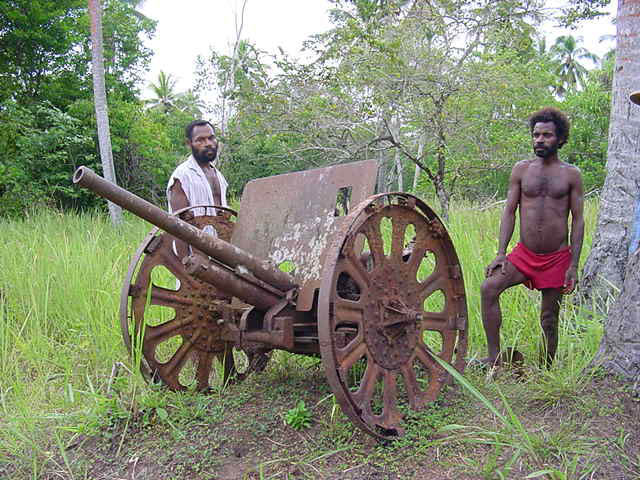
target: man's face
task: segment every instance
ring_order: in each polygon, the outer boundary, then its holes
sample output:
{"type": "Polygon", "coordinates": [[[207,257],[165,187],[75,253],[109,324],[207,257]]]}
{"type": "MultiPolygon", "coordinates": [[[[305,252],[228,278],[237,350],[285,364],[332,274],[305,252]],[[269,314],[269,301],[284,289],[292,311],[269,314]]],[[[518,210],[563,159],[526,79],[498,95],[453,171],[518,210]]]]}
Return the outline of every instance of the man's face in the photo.
{"type": "Polygon", "coordinates": [[[556,134],[556,127],[554,122],[539,122],[535,124],[532,134],[532,141],[534,152],[538,157],[545,159],[553,155],[558,151],[560,140],[556,134]]]}
{"type": "Polygon", "coordinates": [[[187,141],[191,148],[193,156],[199,163],[203,164],[209,162],[214,161],[217,155],[217,150],[218,144],[211,126],[209,125],[196,125],[192,131],[191,140],[187,141]]]}

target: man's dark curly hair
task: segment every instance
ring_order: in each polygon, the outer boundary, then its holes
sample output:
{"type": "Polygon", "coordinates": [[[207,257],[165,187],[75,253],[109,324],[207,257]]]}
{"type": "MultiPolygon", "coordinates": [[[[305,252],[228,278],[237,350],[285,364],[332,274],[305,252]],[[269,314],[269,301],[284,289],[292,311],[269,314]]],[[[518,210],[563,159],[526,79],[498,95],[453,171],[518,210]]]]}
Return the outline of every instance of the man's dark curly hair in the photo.
{"type": "Polygon", "coordinates": [[[556,135],[559,140],[559,147],[562,147],[567,141],[569,137],[570,123],[566,115],[558,109],[554,107],[546,107],[534,113],[529,118],[529,123],[531,134],[536,124],[542,122],[542,123],[553,122],[556,128],[556,135]]]}
{"type": "Polygon", "coordinates": [[[215,128],[209,121],[203,120],[197,120],[193,121],[185,127],[185,135],[188,140],[192,140],[192,133],[195,126],[209,125],[214,131],[215,133],[215,128]]]}

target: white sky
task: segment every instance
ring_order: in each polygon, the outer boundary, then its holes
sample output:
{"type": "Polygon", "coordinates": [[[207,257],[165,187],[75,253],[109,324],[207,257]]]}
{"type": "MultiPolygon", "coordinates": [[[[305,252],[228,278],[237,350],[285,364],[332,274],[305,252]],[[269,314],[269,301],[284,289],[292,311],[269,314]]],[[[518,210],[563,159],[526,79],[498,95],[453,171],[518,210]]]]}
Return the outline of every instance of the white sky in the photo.
{"type": "MultiPolygon", "coordinates": [[[[155,37],[148,45],[155,53],[151,63],[151,69],[147,76],[147,81],[156,80],[160,69],[178,79],[176,91],[183,91],[192,87],[195,67],[195,60],[198,55],[207,56],[212,46],[217,52],[230,55],[236,38],[236,14],[240,18],[241,0],[146,0],[141,9],[143,14],[158,21],[155,37]]],[[[328,30],[330,26],[328,15],[329,2],[325,0],[248,0],[245,11],[242,38],[250,41],[260,49],[272,53],[277,52],[278,46],[294,57],[298,56],[303,42],[311,35],[328,30]]]]}
{"type": "MultiPolygon", "coordinates": [[[[241,0],[146,0],[141,9],[143,14],[158,21],[155,37],[148,45],[155,53],[145,82],[156,81],[160,69],[177,79],[176,91],[185,91],[193,86],[196,55],[207,55],[211,46],[218,52],[230,54],[236,34],[235,18],[240,16],[241,0]]],[[[328,10],[331,6],[328,0],[247,0],[242,38],[249,40],[261,49],[273,53],[281,46],[288,54],[299,57],[303,41],[311,35],[330,29],[328,10]]],[[[558,35],[569,34],[583,37],[583,46],[600,56],[616,45],[612,41],[599,43],[599,38],[605,34],[615,34],[615,27],[611,23],[611,15],[588,22],[583,22],[578,30],[564,31],[548,27],[548,45],[552,45],[558,35]]],[[[609,10],[614,17],[617,2],[612,0],[609,10]]]]}

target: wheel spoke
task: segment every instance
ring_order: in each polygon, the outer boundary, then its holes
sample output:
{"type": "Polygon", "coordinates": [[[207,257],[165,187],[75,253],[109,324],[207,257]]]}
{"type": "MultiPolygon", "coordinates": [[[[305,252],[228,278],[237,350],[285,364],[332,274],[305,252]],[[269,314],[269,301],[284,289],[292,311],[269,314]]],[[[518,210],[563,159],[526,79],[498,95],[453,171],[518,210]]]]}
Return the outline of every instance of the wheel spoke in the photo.
{"type": "Polygon", "coordinates": [[[390,256],[392,258],[397,262],[401,262],[403,254],[405,234],[408,223],[404,218],[400,217],[394,217],[392,223],[392,240],[390,256]]]}
{"type": "Polygon", "coordinates": [[[397,371],[386,370],[384,373],[383,410],[382,414],[380,417],[380,423],[384,428],[391,429],[395,428],[402,419],[402,415],[397,408],[397,371]]]}
{"type": "Polygon", "coordinates": [[[156,254],[157,258],[161,261],[160,265],[165,266],[180,282],[181,288],[185,283],[193,287],[196,283],[193,278],[187,273],[185,268],[181,261],[173,252],[170,248],[163,248],[156,254]]]}
{"type": "Polygon", "coordinates": [[[193,347],[193,343],[200,335],[201,331],[199,329],[194,332],[192,339],[188,340],[184,339],[181,345],[169,361],[162,366],[162,370],[164,370],[169,377],[181,370],[185,363],[193,347]]]}
{"type": "Polygon", "coordinates": [[[336,354],[338,367],[345,376],[348,371],[355,363],[366,355],[367,351],[367,347],[363,340],[361,335],[360,334],[342,349],[336,349],[336,354]]]}
{"type": "Polygon", "coordinates": [[[175,308],[179,306],[189,306],[193,305],[193,300],[185,297],[181,295],[176,291],[157,286],[158,285],[152,285],[151,296],[151,304],[175,308]]]}
{"type": "Polygon", "coordinates": [[[183,318],[176,317],[173,319],[160,325],[155,326],[147,325],[145,327],[145,333],[144,335],[145,341],[151,341],[155,343],[160,343],[180,333],[179,330],[192,322],[192,316],[188,315],[183,318]]]}
{"type": "Polygon", "coordinates": [[[430,371],[432,375],[433,375],[442,371],[440,366],[434,360],[430,351],[426,345],[420,341],[419,341],[416,347],[416,357],[421,363],[425,367],[430,371]]]}
{"type": "Polygon", "coordinates": [[[335,299],[334,306],[335,326],[345,323],[354,323],[361,325],[363,317],[363,311],[360,302],[355,302],[338,298],[335,299]]]}
{"type": "Polygon", "coordinates": [[[210,351],[199,351],[197,357],[197,362],[198,362],[196,374],[197,384],[197,390],[204,390],[209,387],[209,378],[212,367],[213,355],[210,351]]]}
{"type": "Polygon", "coordinates": [[[417,282],[417,274],[422,260],[425,256],[427,252],[427,248],[425,247],[423,242],[416,241],[408,261],[407,266],[408,274],[410,278],[417,282]]]}
{"type": "Polygon", "coordinates": [[[371,403],[375,389],[380,373],[380,367],[372,361],[368,359],[366,368],[357,391],[353,393],[352,397],[358,405],[369,417],[369,421],[371,421],[372,417],[371,403]]]}
{"type": "Polygon", "coordinates": [[[418,301],[422,303],[431,295],[438,290],[442,290],[446,287],[445,279],[443,275],[436,271],[426,279],[421,285],[418,291],[418,301]]]}
{"type": "Polygon", "coordinates": [[[421,329],[424,330],[437,331],[442,332],[448,328],[447,320],[448,318],[448,313],[440,313],[428,312],[423,314],[423,319],[421,323],[421,329]]]}
{"type": "Polygon", "coordinates": [[[402,368],[402,373],[407,394],[410,406],[416,411],[424,406],[424,400],[419,387],[414,369],[411,363],[407,363],[402,368]]]}
{"type": "Polygon", "coordinates": [[[355,258],[353,254],[349,253],[349,255],[344,257],[343,261],[340,263],[341,271],[348,274],[360,289],[360,299],[369,286],[369,274],[365,269],[359,259],[355,258]]]}
{"type": "Polygon", "coordinates": [[[223,385],[227,383],[230,377],[237,372],[235,365],[235,363],[233,351],[233,347],[228,342],[225,346],[225,351],[215,354],[223,367],[223,385]]]}
{"type": "Polygon", "coordinates": [[[428,388],[421,394],[425,402],[426,402],[435,400],[441,387],[444,383],[445,377],[444,370],[436,363],[427,347],[419,341],[416,351],[416,357],[429,371],[430,382],[428,388]]]}
{"type": "Polygon", "coordinates": [[[372,254],[374,259],[374,269],[379,267],[385,256],[381,233],[379,229],[381,225],[377,225],[377,230],[371,223],[367,223],[363,233],[366,237],[372,254]]]}

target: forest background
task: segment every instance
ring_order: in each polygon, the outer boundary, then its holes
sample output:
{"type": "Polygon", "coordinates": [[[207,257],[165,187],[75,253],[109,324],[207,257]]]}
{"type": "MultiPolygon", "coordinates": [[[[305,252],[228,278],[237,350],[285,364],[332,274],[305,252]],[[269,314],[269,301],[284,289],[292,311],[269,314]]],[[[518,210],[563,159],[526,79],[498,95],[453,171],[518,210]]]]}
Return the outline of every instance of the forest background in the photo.
{"type": "MultiPolygon", "coordinates": [[[[434,201],[434,206],[445,219],[453,198],[481,201],[504,198],[510,166],[531,154],[526,117],[540,106],[555,105],[567,112],[573,124],[570,142],[562,149],[563,159],[582,168],[587,193],[599,189],[604,182],[614,57],[613,50],[599,59],[581,46],[581,37],[568,35],[548,44],[540,27],[545,20],[571,26],[590,17],[608,1],[575,1],[572,8],[550,9],[542,0],[445,0],[430,2],[358,0],[332,2],[330,31],[312,36],[305,42],[305,61],[295,59],[282,49],[274,55],[241,38],[241,30],[231,52],[214,51],[198,58],[193,88],[180,93],[169,65],[151,85],[154,98],[143,100],[144,79],[153,53],[144,42],[153,36],[156,22],[140,13],[140,1],[106,0],[103,21],[106,79],[114,163],[120,185],[163,206],[165,179],[186,154],[182,127],[192,119],[206,116],[216,123],[222,143],[221,168],[230,182],[232,194],[239,196],[245,183],[252,178],[358,160],[379,159],[379,191],[409,190],[434,201]],[[214,94],[215,105],[204,102],[214,94]]],[[[63,209],[87,209],[102,204],[93,194],[72,188],[70,177],[76,167],[85,164],[100,171],[90,66],[91,55],[87,3],[79,0],[17,0],[0,5],[0,189],[0,216],[16,216],[43,204],[63,209]]]]}

